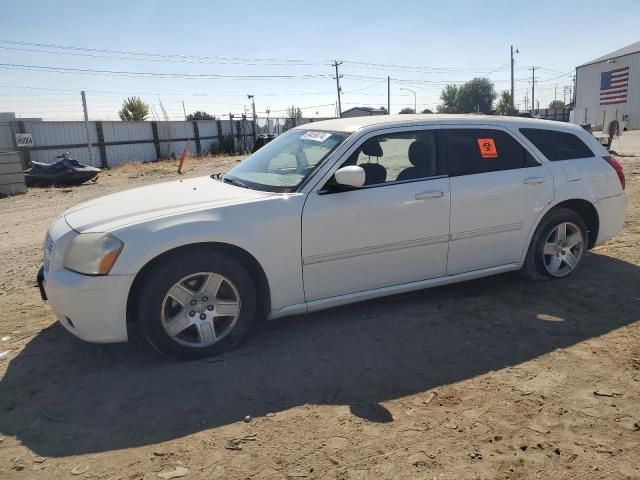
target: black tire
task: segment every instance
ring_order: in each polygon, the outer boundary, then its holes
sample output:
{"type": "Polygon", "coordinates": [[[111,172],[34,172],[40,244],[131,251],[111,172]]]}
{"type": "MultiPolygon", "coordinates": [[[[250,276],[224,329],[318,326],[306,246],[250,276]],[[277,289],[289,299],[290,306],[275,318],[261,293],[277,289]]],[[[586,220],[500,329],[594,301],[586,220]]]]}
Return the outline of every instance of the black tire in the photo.
{"type": "Polygon", "coordinates": [[[229,350],[238,344],[249,331],[255,317],[257,292],[256,287],[248,271],[244,266],[229,255],[204,247],[195,247],[187,251],[184,250],[163,260],[146,273],[137,301],[137,316],[146,340],[156,349],[162,353],[184,359],[195,359],[213,356],[229,350]],[[165,297],[171,287],[182,279],[198,272],[212,272],[223,276],[232,282],[240,297],[240,312],[237,320],[227,335],[216,343],[208,346],[189,346],[181,343],[169,335],[162,323],[162,313],[165,297]]]}
{"type": "Polygon", "coordinates": [[[580,215],[574,211],[566,208],[555,208],[548,212],[540,222],[532,238],[521,273],[522,275],[531,280],[545,280],[566,278],[579,270],[584,262],[586,250],[589,244],[588,231],[586,224],[580,215]],[[560,224],[565,222],[570,222],[577,226],[581,231],[583,238],[583,250],[577,265],[570,273],[563,277],[557,277],[549,273],[545,266],[543,253],[545,241],[552,231],[560,224]]]}

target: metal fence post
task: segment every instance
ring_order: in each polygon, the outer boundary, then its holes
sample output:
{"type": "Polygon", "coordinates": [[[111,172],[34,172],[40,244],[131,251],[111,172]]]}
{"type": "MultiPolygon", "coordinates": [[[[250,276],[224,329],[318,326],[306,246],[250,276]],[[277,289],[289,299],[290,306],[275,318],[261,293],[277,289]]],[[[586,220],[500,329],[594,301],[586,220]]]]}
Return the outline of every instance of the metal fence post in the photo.
{"type": "Polygon", "coordinates": [[[108,164],[107,155],[104,137],[103,126],[102,121],[96,121],[96,127],[97,137],[100,159],[101,168],[105,169],[109,167],[108,164]]]}
{"type": "Polygon", "coordinates": [[[156,153],[156,160],[161,160],[161,151],[158,130],[157,122],[152,120],[151,125],[153,137],[153,141],[156,153]]]}
{"type": "Polygon", "coordinates": [[[230,113],[229,116],[230,135],[231,141],[231,149],[234,154],[236,152],[236,148],[234,139],[233,124],[233,114],[230,113]]]}
{"type": "Polygon", "coordinates": [[[198,154],[202,153],[199,130],[198,122],[193,120],[192,125],[193,123],[194,138],[196,146],[196,150],[198,154]]]}
{"type": "Polygon", "coordinates": [[[216,120],[217,131],[217,135],[218,151],[222,153],[222,141],[223,137],[222,130],[222,124],[220,119],[216,120]]]}

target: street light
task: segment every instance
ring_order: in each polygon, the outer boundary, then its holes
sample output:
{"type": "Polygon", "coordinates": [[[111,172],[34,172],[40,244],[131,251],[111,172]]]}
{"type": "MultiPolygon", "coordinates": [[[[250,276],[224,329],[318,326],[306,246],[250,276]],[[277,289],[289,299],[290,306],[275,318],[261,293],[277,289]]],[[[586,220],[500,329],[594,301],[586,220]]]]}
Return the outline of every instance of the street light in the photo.
{"type": "Polygon", "coordinates": [[[413,93],[414,97],[414,113],[417,113],[417,96],[416,92],[410,89],[402,87],[400,90],[405,90],[410,92],[413,93]]]}

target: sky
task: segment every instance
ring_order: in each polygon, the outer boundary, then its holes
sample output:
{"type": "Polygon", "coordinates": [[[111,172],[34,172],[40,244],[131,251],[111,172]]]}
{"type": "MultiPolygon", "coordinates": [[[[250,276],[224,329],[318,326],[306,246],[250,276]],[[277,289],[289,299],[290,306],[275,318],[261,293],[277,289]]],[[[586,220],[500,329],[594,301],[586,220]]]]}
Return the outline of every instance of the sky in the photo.
{"type": "Polygon", "coordinates": [[[506,0],[480,1],[316,1],[196,1],[110,0],[105,2],[83,1],[40,1],[2,2],[0,11],[0,112],[12,111],[21,117],[42,117],[49,120],[82,120],[81,90],[86,90],[89,119],[115,120],[123,99],[136,94],[152,107],[152,113],[161,116],[161,102],[171,120],[181,120],[188,113],[198,110],[225,117],[252,111],[248,94],[254,95],[258,116],[284,117],[288,105],[300,107],[305,117],[329,117],[335,115],[337,100],[334,61],[341,62],[342,110],[357,106],[387,106],[387,76],[391,77],[391,113],[406,107],[435,110],[444,84],[459,84],[481,75],[492,79],[498,92],[509,88],[510,44],[520,51],[515,57],[515,103],[524,109],[525,95],[531,100],[531,66],[536,67],[535,99],[543,109],[555,96],[562,101],[565,86],[570,86],[576,66],[639,40],[640,2],[636,0],[617,0],[615,10],[607,9],[602,1],[510,1],[506,0]]]}

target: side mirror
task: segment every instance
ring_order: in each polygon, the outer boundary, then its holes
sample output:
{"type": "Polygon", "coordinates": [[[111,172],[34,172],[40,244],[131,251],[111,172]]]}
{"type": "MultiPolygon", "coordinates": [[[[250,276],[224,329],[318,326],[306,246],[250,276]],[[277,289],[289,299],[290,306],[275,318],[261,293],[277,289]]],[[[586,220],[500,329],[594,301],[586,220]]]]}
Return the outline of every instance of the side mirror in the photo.
{"type": "Polygon", "coordinates": [[[341,168],[336,171],[334,175],[335,181],[338,185],[349,187],[358,188],[362,187],[365,183],[366,178],[366,174],[363,168],[359,166],[347,166],[341,168]]]}

